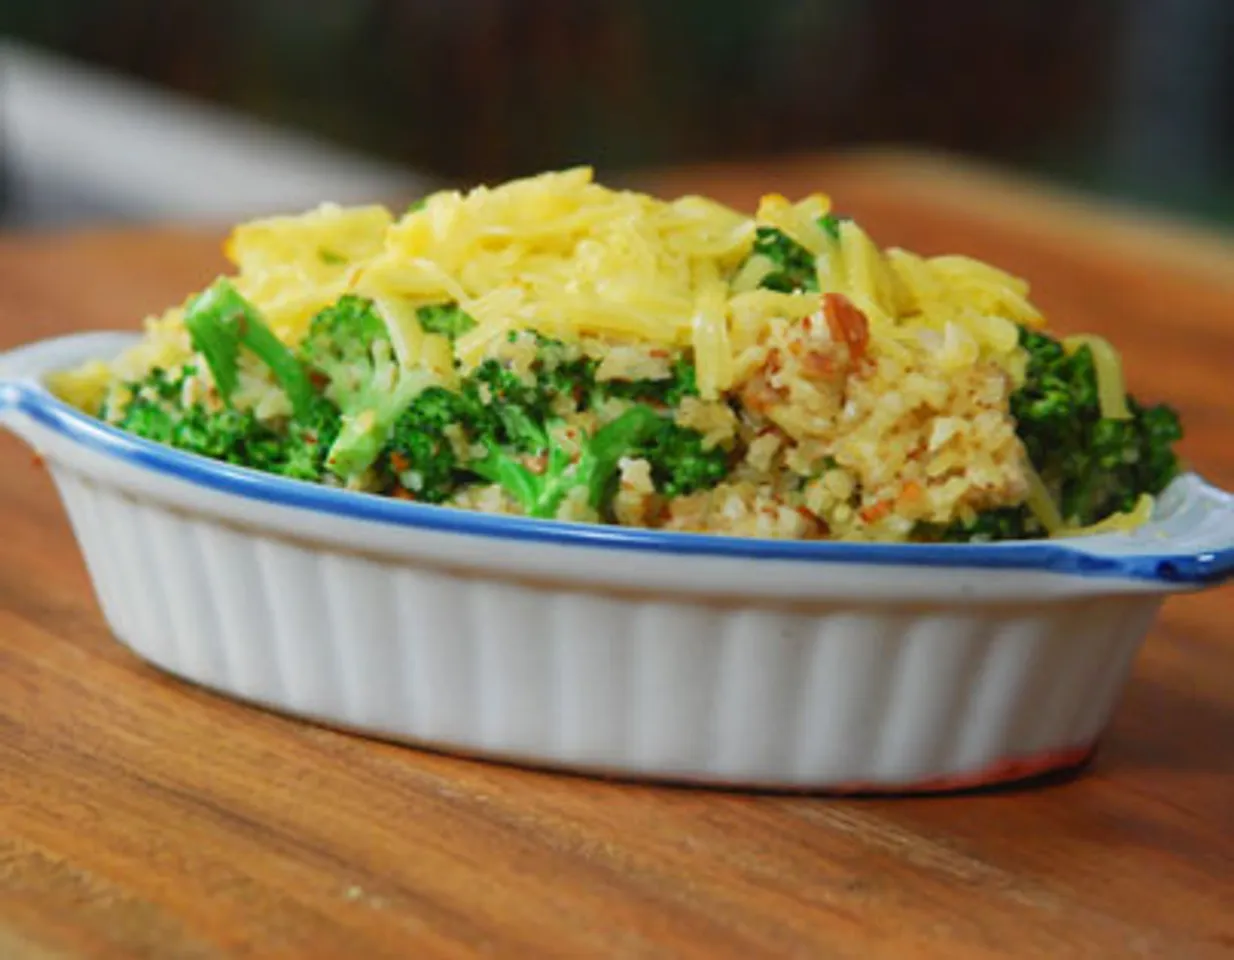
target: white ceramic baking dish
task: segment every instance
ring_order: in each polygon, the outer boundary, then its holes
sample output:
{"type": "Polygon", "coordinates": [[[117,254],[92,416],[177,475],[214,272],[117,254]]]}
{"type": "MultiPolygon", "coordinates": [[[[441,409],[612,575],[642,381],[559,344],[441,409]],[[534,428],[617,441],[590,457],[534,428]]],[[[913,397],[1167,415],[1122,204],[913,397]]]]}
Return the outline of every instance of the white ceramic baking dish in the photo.
{"type": "Polygon", "coordinates": [[[118,352],[135,339],[129,334],[84,334],[33,344],[0,357],[0,419],[42,454],[59,489],[111,630],[140,656],[174,674],[251,702],[366,733],[446,750],[605,774],[776,788],[848,791],[948,789],[1011,779],[1083,762],[1106,726],[1135,655],[1165,595],[1219,584],[1234,575],[1234,498],[1186,475],[1162,497],[1155,520],[1134,534],[1039,543],[923,546],[760,541],[498,517],[330,489],[219,464],[128,436],[58,402],[40,384],[45,373],[118,352]]]}

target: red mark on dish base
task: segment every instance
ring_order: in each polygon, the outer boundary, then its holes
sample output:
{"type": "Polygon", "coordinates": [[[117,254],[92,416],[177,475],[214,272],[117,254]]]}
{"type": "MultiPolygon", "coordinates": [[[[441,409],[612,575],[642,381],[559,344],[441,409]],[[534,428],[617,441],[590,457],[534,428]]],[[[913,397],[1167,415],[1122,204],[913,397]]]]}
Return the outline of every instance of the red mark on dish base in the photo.
{"type": "Polygon", "coordinates": [[[898,785],[893,785],[854,781],[826,788],[822,792],[831,795],[921,794],[954,792],[1014,782],[1056,771],[1079,767],[1090,759],[1096,749],[1096,743],[1076,747],[1048,750],[1026,756],[1001,758],[976,770],[959,774],[938,776],[898,785]]]}

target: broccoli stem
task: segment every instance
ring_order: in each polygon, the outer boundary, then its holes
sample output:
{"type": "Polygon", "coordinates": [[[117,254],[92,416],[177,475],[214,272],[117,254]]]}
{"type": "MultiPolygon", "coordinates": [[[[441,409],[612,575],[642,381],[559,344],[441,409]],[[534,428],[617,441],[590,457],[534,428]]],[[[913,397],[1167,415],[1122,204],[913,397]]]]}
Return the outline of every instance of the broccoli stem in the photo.
{"type": "Polygon", "coordinates": [[[660,416],[651,408],[639,405],[631,408],[596,432],[587,448],[589,456],[585,481],[589,489],[589,503],[595,509],[600,510],[609,481],[615,473],[621,458],[633,452],[655,434],[663,422],[660,416]]]}
{"type": "Polygon", "coordinates": [[[238,382],[239,347],[246,347],[268,367],[287,395],[297,416],[308,416],[313,402],[314,392],[307,374],[300,362],[265,323],[256,308],[245,299],[226,278],[221,278],[190,303],[184,321],[194,346],[205,359],[220,395],[229,405],[238,382]]]}
{"type": "Polygon", "coordinates": [[[397,420],[419,394],[433,384],[432,376],[425,371],[417,370],[400,374],[394,384],[387,389],[368,384],[341,405],[342,417],[341,428],[327,456],[327,465],[336,476],[344,479],[361,474],[376,461],[387,442],[397,420]]]}

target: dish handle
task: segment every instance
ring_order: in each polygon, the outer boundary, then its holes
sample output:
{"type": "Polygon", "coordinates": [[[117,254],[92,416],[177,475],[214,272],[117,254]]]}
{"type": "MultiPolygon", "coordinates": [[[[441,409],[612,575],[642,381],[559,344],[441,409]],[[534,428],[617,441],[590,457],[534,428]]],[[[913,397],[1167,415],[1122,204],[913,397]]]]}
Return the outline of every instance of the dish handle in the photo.
{"type": "Polygon", "coordinates": [[[1176,479],[1161,496],[1154,519],[1131,534],[1057,541],[1076,553],[1105,562],[1113,560],[1133,575],[1158,581],[1170,591],[1218,586],[1234,579],[1234,495],[1210,484],[1194,473],[1188,473],[1176,479]]]}
{"type": "Polygon", "coordinates": [[[29,343],[0,354],[0,424],[24,439],[30,439],[23,427],[29,419],[19,414],[35,410],[55,401],[42,382],[49,373],[73,367],[87,360],[114,357],[137,339],[134,334],[111,332],[92,332],[67,335],[29,343]]]}

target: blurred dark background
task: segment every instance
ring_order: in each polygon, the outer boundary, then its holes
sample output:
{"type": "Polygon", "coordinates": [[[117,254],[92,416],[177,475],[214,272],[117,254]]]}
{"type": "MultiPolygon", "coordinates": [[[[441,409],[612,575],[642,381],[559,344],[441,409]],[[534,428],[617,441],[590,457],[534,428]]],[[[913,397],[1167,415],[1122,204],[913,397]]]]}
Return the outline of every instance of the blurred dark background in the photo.
{"type": "MultiPolygon", "coordinates": [[[[995,161],[1108,195],[1154,205],[1217,224],[1234,223],[1234,2],[1223,0],[667,0],[33,0],[0,0],[0,28],[8,37],[217,105],[434,181],[493,180],[584,160],[609,173],[647,166],[891,143],[941,148],[995,161]]],[[[22,190],[10,179],[6,194],[11,214],[22,190]]]]}

